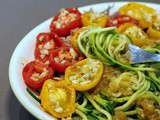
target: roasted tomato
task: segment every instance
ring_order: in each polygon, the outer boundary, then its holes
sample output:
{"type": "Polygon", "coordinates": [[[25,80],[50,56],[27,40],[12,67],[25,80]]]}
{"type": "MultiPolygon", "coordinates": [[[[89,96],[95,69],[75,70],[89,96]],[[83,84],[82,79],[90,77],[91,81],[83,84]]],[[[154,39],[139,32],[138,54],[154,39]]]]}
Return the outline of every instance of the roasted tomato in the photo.
{"type": "Polygon", "coordinates": [[[65,72],[65,79],[67,82],[67,83],[72,85],[76,90],[81,91],[86,91],[94,87],[98,84],[101,79],[101,78],[103,71],[103,65],[100,61],[92,59],[88,59],[90,58],[83,60],[67,68],[65,72]]]}
{"type": "Polygon", "coordinates": [[[105,27],[108,21],[108,16],[104,14],[100,13],[95,13],[92,11],[88,12],[84,12],[86,13],[82,14],[82,20],[83,26],[88,26],[93,25],[91,26],[105,27]]]}
{"type": "Polygon", "coordinates": [[[50,58],[49,61],[50,59],[50,64],[52,68],[56,70],[58,72],[64,72],[67,67],[73,64],[79,59],[78,56],[77,52],[74,52],[76,51],[72,48],[68,47],[60,47],[62,48],[58,48],[57,50],[52,51],[51,56],[50,54],[50,58]]]}
{"type": "Polygon", "coordinates": [[[65,46],[63,41],[54,33],[50,34],[51,33],[40,33],[39,35],[38,33],[37,39],[35,51],[35,57],[36,59],[41,61],[45,63],[46,61],[46,64],[49,64],[48,59],[51,51],[57,47],[64,46],[65,46]]]}
{"type": "Polygon", "coordinates": [[[114,26],[118,27],[122,24],[127,23],[137,24],[137,20],[134,20],[136,19],[129,17],[131,16],[123,15],[119,15],[117,16],[116,16],[110,19],[107,26],[112,27],[110,26],[114,26]]]}
{"type": "Polygon", "coordinates": [[[64,8],[66,9],[62,9],[59,14],[54,17],[51,23],[50,28],[51,32],[54,32],[60,36],[66,36],[70,34],[71,30],[82,26],[81,15],[81,14],[78,9],[74,8],[64,8]]]}
{"type": "Polygon", "coordinates": [[[153,40],[156,40],[160,38],[160,30],[159,30],[152,26],[151,25],[147,31],[148,35],[152,38],[156,38],[153,40]]]}
{"type": "Polygon", "coordinates": [[[148,27],[150,26],[152,22],[152,18],[156,11],[156,10],[152,8],[147,6],[147,5],[142,4],[140,3],[133,2],[129,3],[123,6],[119,9],[119,13],[123,15],[127,15],[133,18],[138,20],[141,27],[144,28],[148,27]]]}
{"type": "Polygon", "coordinates": [[[35,51],[35,58],[43,62],[46,62],[48,60],[51,49],[52,51],[55,47],[55,43],[53,39],[54,38],[52,38],[50,33],[40,33],[39,35],[38,33],[37,39],[35,51]]]}
{"type": "Polygon", "coordinates": [[[22,71],[23,78],[26,84],[33,89],[37,89],[41,88],[45,80],[49,79],[53,77],[53,69],[49,67],[43,63],[38,61],[33,61],[25,65],[24,69],[23,67],[23,73],[22,71]]]}
{"type": "Polygon", "coordinates": [[[44,85],[43,86],[40,94],[41,104],[42,108],[49,113],[55,117],[60,118],[68,117],[72,115],[72,114],[75,110],[75,98],[76,94],[74,88],[72,88],[72,86],[67,85],[63,80],[61,81],[55,81],[50,79],[50,80],[45,81],[44,85]]]}
{"type": "Polygon", "coordinates": [[[125,24],[120,25],[118,29],[117,30],[118,32],[123,33],[129,36],[131,39],[133,43],[134,44],[141,47],[144,46],[151,44],[151,42],[148,37],[146,33],[139,27],[133,24],[129,23],[125,23],[125,24]]]}
{"type": "Polygon", "coordinates": [[[71,34],[71,38],[70,41],[73,48],[78,48],[78,44],[77,41],[80,34],[82,32],[87,29],[90,29],[87,27],[83,27],[79,29],[78,29],[71,34]]]}

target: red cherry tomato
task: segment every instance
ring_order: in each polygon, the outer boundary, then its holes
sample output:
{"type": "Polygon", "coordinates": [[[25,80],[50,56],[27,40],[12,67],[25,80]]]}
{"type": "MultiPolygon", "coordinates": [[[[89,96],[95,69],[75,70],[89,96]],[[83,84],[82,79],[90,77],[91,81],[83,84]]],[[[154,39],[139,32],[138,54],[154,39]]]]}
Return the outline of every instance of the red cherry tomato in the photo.
{"type": "Polygon", "coordinates": [[[54,32],[60,36],[64,37],[70,34],[71,30],[79,27],[82,27],[81,14],[78,9],[74,8],[64,8],[66,9],[62,9],[59,13],[59,14],[54,17],[50,25],[50,28],[51,32],[54,32]]]}
{"type": "Polygon", "coordinates": [[[23,71],[22,73],[23,79],[28,86],[33,89],[37,89],[41,88],[45,80],[52,78],[53,78],[53,74],[54,72],[52,68],[47,65],[44,64],[44,63],[37,61],[33,61],[25,65],[24,69],[23,67],[23,71]]]}
{"type": "Polygon", "coordinates": [[[62,47],[58,49],[53,51],[52,52],[50,56],[50,63],[51,67],[57,71],[58,72],[63,73],[67,67],[77,62],[80,58],[78,55],[78,53],[72,48],[66,47],[62,47]]]}
{"type": "Polygon", "coordinates": [[[51,34],[49,33],[40,33],[39,35],[38,33],[36,44],[35,52],[34,55],[35,53],[35,58],[43,62],[46,62],[48,60],[50,53],[50,51],[54,49],[55,47],[55,42],[51,36],[51,34]]]}
{"type": "Polygon", "coordinates": [[[53,32],[52,31],[51,36],[54,40],[56,44],[56,47],[65,47],[66,46],[62,39],[55,33],[53,32]]]}
{"type": "Polygon", "coordinates": [[[126,23],[130,23],[137,24],[137,20],[134,20],[136,19],[129,17],[131,16],[123,15],[120,15],[116,16],[110,19],[107,26],[112,27],[110,26],[114,26],[118,27],[122,24],[126,23]]]}
{"type": "Polygon", "coordinates": [[[35,57],[36,59],[41,61],[45,63],[46,62],[48,61],[50,54],[51,51],[57,47],[65,46],[65,45],[61,39],[54,33],[50,34],[52,33],[40,33],[39,35],[38,33],[37,39],[35,51],[35,57]]]}

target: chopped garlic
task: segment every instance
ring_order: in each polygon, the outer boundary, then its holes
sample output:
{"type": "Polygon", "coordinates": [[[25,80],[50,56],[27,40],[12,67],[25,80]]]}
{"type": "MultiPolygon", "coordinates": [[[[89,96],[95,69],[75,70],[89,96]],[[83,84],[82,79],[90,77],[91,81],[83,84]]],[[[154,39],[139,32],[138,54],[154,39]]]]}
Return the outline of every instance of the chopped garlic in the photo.
{"type": "Polygon", "coordinates": [[[56,58],[55,56],[54,61],[58,63],[59,62],[59,58],[57,56],[56,58]]]}
{"type": "Polygon", "coordinates": [[[40,36],[39,40],[41,43],[44,39],[44,36],[42,36],[44,35],[40,36]]]}
{"type": "Polygon", "coordinates": [[[52,42],[54,41],[49,41],[51,42],[48,42],[44,45],[44,49],[48,49],[48,50],[52,48],[54,43],[52,42]]]}
{"type": "Polygon", "coordinates": [[[134,14],[133,11],[130,10],[126,13],[131,16],[134,14]]]}
{"type": "Polygon", "coordinates": [[[75,52],[73,48],[70,48],[69,53],[70,51],[70,53],[74,60],[77,56],[77,53],[75,52]]]}
{"type": "Polygon", "coordinates": [[[63,112],[63,108],[59,106],[60,107],[56,107],[54,110],[59,113],[63,112]]]}
{"type": "Polygon", "coordinates": [[[92,82],[91,81],[91,80],[87,80],[79,83],[81,84],[82,85],[92,82]]]}
{"type": "Polygon", "coordinates": [[[47,66],[49,63],[48,59],[45,63],[47,66]]]}
{"type": "Polygon", "coordinates": [[[38,73],[33,73],[31,77],[32,80],[38,81],[39,79],[40,74],[38,73]]]}
{"type": "Polygon", "coordinates": [[[65,60],[63,60],[62,59],[61,64],[63,64],[67,61],[65,60]]]}
{"type": "Polygon", "coordinates": [[[43,59],[45,56],[45,55],[40,54],[42,55],[39,56],[43,59]]]}
{"type": "Polygon", "coordinates": [[[43,78],[44,77],[48,74],[48,70],[46,70],[40,74],[39,78],[43,78]]]}
{"type": "Polygon", "coordinates": [[[40,49],[40,53],[44,55],[48,55],[49,53],[50,52],[46,49],[42,49],[41,51],[40,49]]]}

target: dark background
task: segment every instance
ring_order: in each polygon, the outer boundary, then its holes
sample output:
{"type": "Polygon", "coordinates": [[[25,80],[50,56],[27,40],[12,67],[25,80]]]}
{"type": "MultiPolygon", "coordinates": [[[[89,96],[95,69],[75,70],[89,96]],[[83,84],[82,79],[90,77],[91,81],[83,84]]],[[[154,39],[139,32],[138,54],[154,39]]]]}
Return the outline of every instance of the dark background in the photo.
{"type": "MultiPolygon", "coordinates": [[[[8,72],[8,68],[9,60],[14,49],[20,40],[32,29],[40,23],[54,15],[58,10],[59,9],[63,7],[76,6],[81,6],[90,4],[104,2],[115,1],[117,0],[0,0],[0,120],[35,120],[35,118],[23,108],[18,101],[11,90],[10,85],[9,87],[8,72]]],[[[143,0],[143,1],[160,3],[159,0],[143,0]]]]}

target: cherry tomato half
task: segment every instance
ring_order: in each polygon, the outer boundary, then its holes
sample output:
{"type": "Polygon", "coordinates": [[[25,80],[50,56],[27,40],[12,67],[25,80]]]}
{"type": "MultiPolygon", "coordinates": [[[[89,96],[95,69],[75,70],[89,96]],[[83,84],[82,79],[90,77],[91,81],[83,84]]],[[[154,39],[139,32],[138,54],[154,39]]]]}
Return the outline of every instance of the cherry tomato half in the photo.
{"type": "Polygon", "coordinates": [[[43,62],[46,62],[48,60],[51,49],[52,51],[55,47],[55,43],[53,39],[54,38],[52,38],[50,33],[40,33],[39,35],[38,33],[36,44],[35,52],[34,55],[35,53],[35,58],[43,62]]]}
{"type": "Polygon", "coordinates": [[[64,46],[64,42],[54,33],[50,34],[52,33],[40,33],[39,35],[38,33],[37,39],[35,51],[35,58],[45,63],[46,62],[48,62],[48,59],[50,55],[50,52],[57,47],[59,47],[64,46]]]}
{"type": "Polygon", "coordinates": [[[75,110],[75,103],[76,93],[74,88],[66,83],[64,80],[57,81],[55,80],[50,79],[45,81],[40,94],[41,104],[42,108],[49,113],[55,117],[59,118],[70,117],[75,110]]]}
{"type": "Polygon", "coordinates": [[[69,35],[72,29],[74,29],[82,26],[81,15],[81,14],[78,9],[74,8],[64,8],[66,9],[62,9],[59,13],[59,14],[54,17],[51,23],[50,28],[51,32],[54,32],[60,36],[64,37],[65,36],[69,35]]]}
{"type": "Polygon", "coordinates": [[[50,63],[51,67],[57,71],[58,72],[64,72],[67,67],[77,62],[80,58],[77,53],[73,48],[67,47],[62,47],[58,49],[53,51],[52,52],[50,56],[50,63]]]}
{"type": "Polygon", "coordinates": [[[38,61],[33,61],[25,65],[24,69],[23,67],[23,73],[22,71],[23,78],[26,84],[33,89],[37,89],[41,88],[45,80],[52,78],[53,78],[53,69],[50,67],[49,67],[43,63],[38,61]]]}
{"type": "Polygon", "coordinates": [[[136,19],[129,17],[131,16],[123,15],[119,15],[117,16],[116,16],[110,19],[108,25],[106,25],[110,27],[113,26],[119,27],[121,24],[127,23],[130,23],[137,24],[137,20],[134,20],[136,19]]]}

